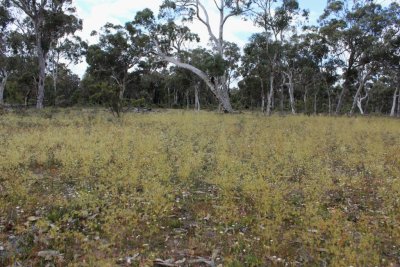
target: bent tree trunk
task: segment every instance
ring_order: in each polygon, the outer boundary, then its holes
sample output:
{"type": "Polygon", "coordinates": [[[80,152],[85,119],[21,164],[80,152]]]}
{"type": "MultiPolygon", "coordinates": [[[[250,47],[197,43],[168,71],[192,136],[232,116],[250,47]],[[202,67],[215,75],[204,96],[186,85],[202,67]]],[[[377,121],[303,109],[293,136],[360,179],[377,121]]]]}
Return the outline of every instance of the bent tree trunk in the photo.
{"type": "Polygon", "coordinates": [[[188,70],[192,72],[205,82],[208,87],[217,99],[225,112],[231,113],[234,111],[231,105],[229,97],[229,90],[226,84],[226,80],[225,76],[215,77],[212,80],[206,73],[195,67],[189,64],[184,63],[175,58],[164,55],[160,55],[164,60],[176,65],[177,66],[188,70]],[[214,82],[211,81],[214,80],[214,82]]]}

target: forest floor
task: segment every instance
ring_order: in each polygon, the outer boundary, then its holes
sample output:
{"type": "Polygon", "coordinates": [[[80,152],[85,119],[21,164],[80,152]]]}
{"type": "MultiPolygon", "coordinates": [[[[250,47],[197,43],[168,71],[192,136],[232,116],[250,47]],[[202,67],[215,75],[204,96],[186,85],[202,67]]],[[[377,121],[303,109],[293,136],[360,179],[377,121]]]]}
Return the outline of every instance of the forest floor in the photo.
{"type": "Polygon", "coordinates": [[[336,117],[278,116],[266,117],[259,114],[243,114],[227,115],[205,112],[166,111],[143,114],[125,114],[119,119],[104,111],[68,109],[66,110],[2,114],[0,118],[0,266],[324,266],[400,266],[400,120],[374,117],[336,117]]]}

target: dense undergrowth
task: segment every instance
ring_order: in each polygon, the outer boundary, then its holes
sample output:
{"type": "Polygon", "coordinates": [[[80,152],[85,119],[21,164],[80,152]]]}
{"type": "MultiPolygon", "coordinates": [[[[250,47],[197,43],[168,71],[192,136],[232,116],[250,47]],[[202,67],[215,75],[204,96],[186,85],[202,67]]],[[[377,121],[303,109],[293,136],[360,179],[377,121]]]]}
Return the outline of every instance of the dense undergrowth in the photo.
{"type": "Polygon", "coordinates": [[[44,266],[49,263],[58,266],[146,266],[156,264],[174,266],[319,266],[388,266],[400,263],[400,121],[386,118],[295,117],[267,117],[249,114],[228,115],[179,111],[147,114],[127,114],[118,119],[106,112],[91,110],[65,110],[56,113],[44,112],[24,115],[6,114],[0,117],[0,266],[44,266]]]}

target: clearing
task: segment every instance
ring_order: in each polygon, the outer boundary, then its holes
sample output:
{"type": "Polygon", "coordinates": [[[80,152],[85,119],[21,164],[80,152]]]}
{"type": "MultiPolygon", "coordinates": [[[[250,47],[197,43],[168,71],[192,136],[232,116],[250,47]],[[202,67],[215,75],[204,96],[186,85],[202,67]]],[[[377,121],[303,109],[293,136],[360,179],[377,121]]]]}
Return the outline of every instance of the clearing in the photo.
{"type": "Polygon", "coordinates": [[[120,120],[105,111],[69,109],[56,112],[47,110],[30,114],[5,114],[0,117],[0,266],[7,266],[94,266],[190,266],[301,266],[395,266],[400,261],[400,120],[372,117],[353,118],[335,117],[278,116],[266,117],[255,114],[226,115],[204,112],[199,113],[178,111],[142,114],[125,114],[120,120]]]}

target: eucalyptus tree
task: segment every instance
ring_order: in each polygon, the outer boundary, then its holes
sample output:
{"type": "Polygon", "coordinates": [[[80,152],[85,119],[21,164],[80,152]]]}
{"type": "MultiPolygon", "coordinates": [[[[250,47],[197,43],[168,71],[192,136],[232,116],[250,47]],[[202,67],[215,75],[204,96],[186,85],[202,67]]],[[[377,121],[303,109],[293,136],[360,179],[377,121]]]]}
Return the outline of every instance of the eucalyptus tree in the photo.
{"type": "Polygon", "coordinates": [[[245,78],[251,77],[255,77],[259,82],[260,91],[261,107],[261,111],[264,112],[266,111],[265,105],[266,101],[266,92],[265,88],[268,81],[268,78],[271,79],[271,75],[269,76],[266,74],[271,73],[272,75],[271,65],[269,59],[271,57],[271,53],[275,53],[276,50],[281,48],[276,44],[278,43],[271,44],[270,34],[269,36],[266,32],[252,35],[249,43],[245,46],[244,50],[244,54],[242,58],[241,75],[245,78]]]}
{"type": "Polygon", "coordinates": [[[396,112],[400,118],[400,4],[393,2],[385,9],[384,14],[384,21],[386,21],[385,28],[381,37],[382,38],[381,42],[382,44],[378,48],[383,56],[382,65],[382,70],[390,80],[390,84],[394,91],[392,99],[392,104],[390,114],[390,116],[395,116],[396,112]],[[397,105],[397,111],[395,110],[397,105]]]}
{"type": "Polygon", "coordinates": [[[239,65],[241,57],[241,52],[239,47],[236,43],[232,42],[225,42],[224,47],[224,66],[226,73],[225,73],[227,78],[226,81],[226,85],[228,89],[228,92],[230,92],[232,84],[233,83],[238,79],[240,75],[239,72],[239,65]]]}
{"type": "Polygon", "coordinates": [[[10,32],[9,26],[12,22],[12,20],[6,1],[1,1],[0,12],[0,80],[1,78],[0,85],[0,105],[4,105],[4,92],[7,81],[10,74],[10,67],[12,67],[12,64],[10,56],[10,42],[9,44],[10,32]]]}
{"type": "MultiPolygon", "coordinates": [[[[318,26],[306,27],[307,32],[303,36],[303,50],[308,56],[310,64],[303,66],[304,77],[312,77],[312,79],[318,79],[321,85],[324,90],[323,95],[327,96],[328,105],[328,114],[332,115],[333,105],[333,98],[336,92],[334,86],[338,79],[338,72],[337,67],[340,63],[339,59],[333,57],[329,57],[329,48],[326,38],[319,33],[318,26]]],[[[304,95],[306,99],[307,88],[304,95]]]]}
{"type": "Polygon", "coordinates": [[[369,0],[362,1],[336,0],[330,0],[323,14],[320,18],[321,27],[320,32],[329,44],[331,57],[338,58],[342,61],[337,67],[342,69],[342,89],[339,95],[335,113],[339,114],[349,93],[355,91],[350,109],[350,114],[353,114],[356,105],[363,114],[362,106],[362,102],[368,98],[368,90],[365,86],[368,80],[372,78],[379,69],[382,59],[383,51],[387,50],[388,42],[382,37],[390,32],[391,25],[393,21],[389,22],[385,15],[386,11],[381,5],[369,0]]]}
{"type": "Polygon", "coordinates": [[[92,45],[88,48],[86,60],[89,65],[88,71],[100,78],[108,80],[113,83],[118,87],[118,97],[120,101],[123,100],[126,89],[131,77],[129,73],[138,65],[145,55],[145,50],[147,39],[136,29],[132,23],[127,23],[123,26],[106,23],[99,34],[99,43],[92,45]]]}
{"type": "Polygon", "coordinates": [[[59,77],[60,71],[64,73],[68,67],[72,64],[76,65],[81,62],[82,58],[86,53],[87,49],[87,44],[78,36],[70,36],[72,37],[57,40],[51,44],[51,48],[48,53],[48,57],[46,67],[51,76],[53,82],[54,104],[55,105],[57,104],[58,84],[59,77]]]}
{"type": "Polygon", "coordinates": [[[42,0],[38,1],[34,0],[10,0],[13,7],[24,13],[29,21],[32,28],[26,32],[32,31],[34,35],[34,39],[39,68],[38,81],[38,90],[36,107],[40,109],[43,108],[46,71],[46,62],[48,54],[52,44],[53,43],[67,35],[73,34],[78,30],[82,28],[82,21],[75,16],[76,9],[72,6],[72,0],[42,0]]]}
{"type": "Polygon", "coordinates": [[[165,0],[161,7],[159,19],[157,20],[148,8],[138,13],[136,17],[136,22],[141,24],[147,31],[150,37],[152,45],[155,47],[154,53],[161,59],[176,65],[178,67],[187,69],[197,75],[208,87],[218,100],[222,107],[227,112],[233,112],[229,96],[229,89],[227,85],[227,74],[226,69],[222,69],[218,76],[211,76],[203,70],[181,60],[177,54],[179,48],[178,43],[182,44],[186,41],[192,41],[197,38],[190,33],[190,31],[182,30],[188,28],[169,23],[164,21],[178,20],[180,17],[184,22],[196,20],[203,25],[209,36],[211,47],[214,52],[215,61],[224,61],[224,56],[225,46],[224,31],[228,21],[232,17],[243,15],[249,10],[252,0],[217,0],[213,1],[193,0],[165,0]],[[217,25],[212,25],[209,14],[211,6],[218,13],[219,19],[217,25]],[[169,24],[174,27],[166,31],[165,26],[169,24]]]}
{"type": "MultiPolygon", "coordinates": [[[[274,80],[280,64],[280,60],[279,56],[281,52],[278,48],[282,46],[285,41],[287,33],[294,28],[293,22],[295,18],[299,16],[301,11],[297,0],[285,0],[279,1],[281,5],[278,5],[276,0],[254,0],[254,7],[252,12],[253,20],[258,27],[262,28],[265,33],[271,36],[273,44],[279,44],[272,47],[273,53],[268,53],[269,73],[264,75],[269,75],[269,88],[266,111],[267,116],[271,113],[272,104],[275,88],[275,80],[274,80]]],[[[307,12],[304,11],[302,15],[307,16],[307,12]]],[[[266,49],[270,49],[269,44],[266,49]]]]}

